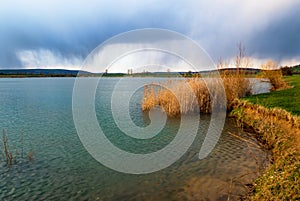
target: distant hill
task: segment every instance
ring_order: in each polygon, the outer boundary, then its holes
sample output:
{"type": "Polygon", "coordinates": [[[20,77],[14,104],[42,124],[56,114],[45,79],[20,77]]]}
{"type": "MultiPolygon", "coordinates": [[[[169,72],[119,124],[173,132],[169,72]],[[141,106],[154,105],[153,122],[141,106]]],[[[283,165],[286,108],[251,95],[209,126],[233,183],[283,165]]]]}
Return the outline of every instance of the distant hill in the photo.
{"type": "Polygon", "coordinates": [[[127,75],[123,73],[93,73],[86,71],[73,70],[57,69],[9,69],[1,70],[0,68],[0,77],[76,77],[80,72],[80,76],[85,76],[92,77],[96,76],[113,77],[121,77],[127,75]]]}
{"type": "MultiPolygon", "coordinates": [[[[155,77],[176,76],[180,75],[185,76],[191,76],[199,72],[151,72],[135,73],[131,75],[126,74],[122,73],[93,73],[86,71],[75,70],[55,69],[5,69],[1,70],[0,68],[0,77],[76,77],[80,72],[80,76],[88,76],[92,77],[94,76],[117,77],[130,76],[145,77],[143,76],[155,77]]],[[[217,71],[222,72],[234,72],[238,71],[245,74],[258,74],[261,70],[257,68],[224,68],[217,71]]],[[[293,74],[300,74],[300,64],[295,66],[289,67],[285,67],[291,69],[293,74]]],[[[217,70],[210,71],[201,71],[200,73],[203,75],[216,72],[217,70]]]]}
{"type": "Polygon", "coordinates": [[[0,75],[14,75],[18,76],[22,75],[29,76],[29,75],[36,76],[76,76],[79,72],[82,74],[91,74],[90,72],[74,70],[55,69],[7,69],[3,70],[0,70],[0,75]]]}
{"type": "Polygon", "coordinates": [[[220,71],[218,72],[234,72],[238,71],[242,73],[249,74],[256,74],[261,72],[261,70],[256,68],[223,68],[218,70],[220,71]]]}
{"type": "MultiPolygon", "coordinates": [[[[152,77],[179,76],[177,75],[188,76],[193,76],[191,75],[198,73],[196,72],[151,72],[135,73],[131,75],[129,75],[122,73],[93,73],[85,71],[74,70],[54,69],[5,69],[1,70],[0,68],[0,77],[76,77],[80,72],[80,76],[91,76],[89,77],[97,76],[114,77],[133,76],[142,77],[147,76],[152,77]]],[[[239,71],[244,73],[247,74],[255,74],[260,72],[260,70],[258,69],[246,68],[240,68],[239,71]]],[[[219,71],[223,72],[224,71],[234,72],[238,69],[234,68],[229,68],[225,69],[220,69],[219,71]]],[[[200,73],[204,75],[204,74],[216,72],[216,70],[212,71],[203,71],[200,73]]]]}

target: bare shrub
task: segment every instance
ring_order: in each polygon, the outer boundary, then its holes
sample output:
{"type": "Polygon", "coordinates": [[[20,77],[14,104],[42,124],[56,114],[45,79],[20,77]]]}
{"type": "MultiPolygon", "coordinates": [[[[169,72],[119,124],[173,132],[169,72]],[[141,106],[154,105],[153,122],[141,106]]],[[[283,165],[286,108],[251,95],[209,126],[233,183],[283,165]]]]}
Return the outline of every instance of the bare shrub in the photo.
{"type": "Polygon", "coordinates": [[[223,81],[224,86],[226,93],[227,101],[227,105],[228,109],[231,109],[231,105],[233,101],[237,98],[241,98],[249,94],[250,92],[250,84],[249,80],[245,78],[245,76],[244,71],[240,70],[248,67],[250,62],[250,58],[245,55],[245,50],[246,50],[242,43],[241,42],[237,44],[237,53],[233,62],[234,62],[235,68],[234,68],[230,71],[228,70],[222,71],[223,68],[228,68],[228,67],[231,62],[229,61],[225,62],[221,59],[219,60],[218,69],[223,81]]]}
{"type": "Polygon", "coordinates": [[[269,79],[272,86],[272,90],[275,90],[288,88],[288,85],[284,81],[282,77],[282,71],[278,68],[278,64],[276,61],[268,60],[266,63],[261,65],[262,77],[267,78],[269,79]]]}

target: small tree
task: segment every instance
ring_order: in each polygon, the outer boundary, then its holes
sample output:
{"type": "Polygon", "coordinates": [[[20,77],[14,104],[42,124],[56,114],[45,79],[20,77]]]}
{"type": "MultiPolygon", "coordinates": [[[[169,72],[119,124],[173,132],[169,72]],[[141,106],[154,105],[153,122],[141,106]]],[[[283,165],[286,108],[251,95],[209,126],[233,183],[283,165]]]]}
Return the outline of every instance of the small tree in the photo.
{"type": "Polygon", "coordinates": [[[250,61],[249,57],[246,57],[246,49],[244,45],[243,45],[240,41],[237,45],[238,52],[236,56],[235,57],[235,65],[237,69],[243,68],[247,68],[249,65],[250,61]]]}
{"type": "Polygon", "coordinates": [[[219,61],[218,68],[222,78],[224,87],[225,89],[227,100],[227,107],[230,108],[232,103],[236,98],[240,98],[245,96],[250,93],[250,89],[251,89],[250,85],[249,80],[245,78],[245,77],[240,70],[240,68],[247,68],[249,64],[250,59],[249,58],[245,56],[245,48],[242,43],[238,43],[237,47],[238,51],[237,54],[232,62],[224,62],[220,57],[219,61]],[[228,67],[230,63],[234,63],[234,64],[236,68],[234,69],[230,69],[222,70],[222,68],[227,67],[228,67]]]}

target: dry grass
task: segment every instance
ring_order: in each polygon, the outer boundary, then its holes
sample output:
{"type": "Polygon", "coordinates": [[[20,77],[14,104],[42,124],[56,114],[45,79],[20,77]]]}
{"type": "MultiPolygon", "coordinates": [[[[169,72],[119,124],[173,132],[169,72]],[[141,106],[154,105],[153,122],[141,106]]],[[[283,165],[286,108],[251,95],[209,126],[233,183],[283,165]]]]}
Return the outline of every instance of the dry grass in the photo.
{"type": "MultiPolygon", "coordinates": [[[[168,116],[177,116],[181,114],[186,114],[190,113],[199,112],[207,113],[211,112],[211,104],[214,97],[213,93],[210,94],[207,86],[204,80],[200,78],[187,78],[187,79],[168,81],[157,84],[154,84],[146,86],[144,92],[144,98],[142,103],[142,107],[143,111],[149,110],[155,106],[159,106],[166,112],[168,116]]],[[[214,102],[217,104],[217,101],[214,102]]]]}
{"type": "Polygon", "coordinates": [[[228,72],[224,71],[226,72],[221,73],[221,75],[226,93],[227,103],[228,110],[229,109],[231,109],[232,103],[236,98],[240,98],[244,97],[249,94],[250,94],[250,89],[251,89],[250,85],[249,80],[245,78],[245,76],[238,71],[236,73],[232,73],[228,72]]]}
{"type": "Polygon", "coordinates": [[[145,86],[144,91],[144,97],[142,103],[142,111],[148,111],[156,106],[160,106],[165,111],[168,116],[177,116],[181,114],[187,114],[195,112],[207,113],[211,113],[213,107],[220,107],[227,106],[230,110],[232,101],[236,98],[244,97],[249,91],[249,81],[241,75],[237,73],[222,73],[221,78],[198,78],[200,77],[187,78],[179,80],[171,80],[160,83],[155,83],[145,86]]]}
{"type": "Polygon", "coordinates": [[[269,79],[272,86],[272,90],[274,90],[285,89],[289,87],[284,81],[282,77],[283,76],[282,73],[281,69],[278,68],[278,65],[276,61],[268,60],[266,63],[261,65],[262,72],[261,75],[262,77],[267,78],[269,79]]]}
{"type": "MultiPolygon", "coordinates": [[[[193,79],[177,80],[172,81],[170,80],[165,82],[159,83],[153,83],[150,85],[145,86],[144,91],[144,98],[142,104],[142,110],[147,111],[151,109],[156,106],[160,106],[167,114],[169,116],[176,116],[180,114],[185,114],[197,111],[197,100],[194,91],[197,88],[199,94],[198,98],[208,98],[209,100],[209,95],[203,95],[209,93],[205,85],[201,79],[191,78],[193,79]]],[[[208,100],[202,100],[203,104],[203,108],[207,101],[208,100]]]]}
{"type": "Polygon", "coordinates": [[[262,106],[252,104],[246,101],[235,100],[234,105],[234,109],[232,113],[238,120],[251,127],[257,132],[258,136],[272,152],[273,162],[264,174],[255,181],[253,196],[250,198],[253,200],[296,200],[300,199],[300,190],[299,186],[300,182],[300,119],[298,116],[294,116],[282,109],[277,108],[269,109],[265,108],[262,106]]]}

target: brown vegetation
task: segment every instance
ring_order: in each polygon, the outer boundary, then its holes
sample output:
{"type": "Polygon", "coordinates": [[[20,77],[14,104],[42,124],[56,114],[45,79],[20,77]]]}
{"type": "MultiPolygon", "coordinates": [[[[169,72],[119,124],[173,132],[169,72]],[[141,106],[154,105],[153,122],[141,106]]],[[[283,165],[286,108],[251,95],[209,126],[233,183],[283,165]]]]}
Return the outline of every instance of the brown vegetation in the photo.
{"type": "Polygon", "coordinates": [[[198,109],[202,112],[210,112],[210,96],[207,88],[204,82],[201,78],[187,78],[187,79],[168,81],[160,83],[154,83],[150,85],[145,86],[144,93],[144,98],[142,104],[142,110],[147,111],[151,109],[156,106],[160,106],[167,114],[169,116],[176,116],[180,114],[185,114],[197,111],[198,109]],[[199,107],[198,106],[199,101],[199,107]]]}
{"type": "Polygon", "coordinates": [[[8,165],[12,165],[13,161],[14,158],[12,153],[9,148],[7,135],[6,134],[4,128],[3,130],[3,139],[4,153],[6,161],[6,162],[8,165]]]}
{"type": "Polygon", "coordinates": [[[278,68],[278,64],[276,61],[268,60],[266,63],[261,65],[261,69],[262,74],[260,75],[264,78],[268,78],[269,79],[272,86],[272,90],[286,89],[288,86],[284,81],[282,78],[282,73],[281,69],[278,68]]]}
{"type": "MultiPolygon", "coordinates": [[[[10,148],[8,138],[4,129],[3,130],[2,132],[3,136],[3,152],[5,160],[7,165],[10,166],[16,163],[17,163],[17,157],[19,153],[17,148],[16,147],[14,155],[10,148]]],[[[28,158],[29,156],[29,160],[33,160],[33,152],[31,149],[29,152],[28,158]]],[[[21,158],[23,158],[23,139],[22,137],[21,154],[21,158]]]]}
{"type": "Polygon", "coordinates": [[[155,83],[145,86],[144,91],[144,97],[142,103],[142,111],[148,111],[156,106],[160,106],[165,111],[168,116],[176,116],[182,114],[192,113],[194,112],[211,113],[212,108],[221,107],[227,107],[229,110],[234,99],[246,96],[250,91],[250,87],[249,80],[245,78],[245,74],[238,70],[242,67],[248,67],[249,63],[249,58],[245,56],[245,49],[241,42],[239,43],[237,56],[235,57],[234,62],[236,67],[235,71],[220,70],[229,65],[229,62],[225,63],[220,59],[218,66],[219,72],[209,75],[202,79],[200,73],[192,75],[190,72],[191,78],[188,78],[180,80],[168,81],[161,83],[155,83]]]}
{"type": "MultiPolygon", "coordinates": [[[[250,199],[253,200],[300,200],[300,117],[292,115],[283,109],[278,108],[268,109],[261,106],[252,104],[246,101],[241,101],[240,98],[246,96],[250,89],[249,82],[239,70],[241,66],[248,65],[249,60],[244,58],[244,49],[239,44],[239,53],[235,60],[236,71],[227,72],[225,71],[220,72],[221,79],[215,77],[209,79],[223,82],[224,89],[217,84],[213,85],[214,82],[208,82],[203,78],[193,78],[171,81],[164,83],[149,85],[145,87],[142,109],[146,111],[158,105],[166,112],[168,116],[175,116],[184,113],[195,112],[196,108],[201,112],[207,113],[211,112],[211,107],[220,105],[222,90],[226,92],[227,109],[232,109],[232,116],[236,117],[240,125],[245,125],[252,128],[257,134],[257,138],[261,140],[272,153],[272,163],[268,168],[264,174],[255,181],[250,199]],[[157,85],[165,86],[157,88],[157,85]],[[199,106],[196,106],[198,102],[199,106]]],[[[265,64],[261,65],[262,71],[261,76],[270,80],[274,90],[290,88],[282,78],[282,72],[278,67],[277,62],[269,60],[265,64]]],[[[220,61],[219,68],[225,67],[220,61]]]]}
{"type": "Polygon", "coordinates": [[[227,108],[230,109],[231,109],[232,102],[237,98],[240,98],[245,97],[245,96],[250,94],[250,89],[251,87],[248,79],[246,79],[244,75],[239,72],[233,73],[229,73],[225,72],[221,74],[222,79],[226,94],[227,102],[227,108]]]}
{"type": "Polygon", "coordinates": [[[300,182],[300,119],[298,116],[294,116],[282,109],[278,108],[268,109],[261,106],[252,104],[246,101],[235,100],[232,115],[237,117],[238,121],[251,127],[256,131],[258,138],[262,140],[267,147],[272,151],[273,163],[262,176],[258,178],[255,182],[253,193],[252,200],[296,200],[300,199],[300,190],[299,186],[300,182]]]}
{"type": "Polygon", "coordinates": [[[249,81],[241,75],[236,73],[222,73],[221,78],[200,78],[196,77],[170,81],[171,80],[160,83],[155,83],[145,86],[144,91],[144,97],[142,103],[142,111],[148,111],[156,106],[160,106],[165,111],[168,116],[174,116],[196,112],[206,113],[210,113],[213,107],[221,107],[226,106],[230,108],[232,101],[236,98],[240,98],[246,95],[249,91],[249,81]],[[226,101],[228,105],[224,105],[226,101]]]}

